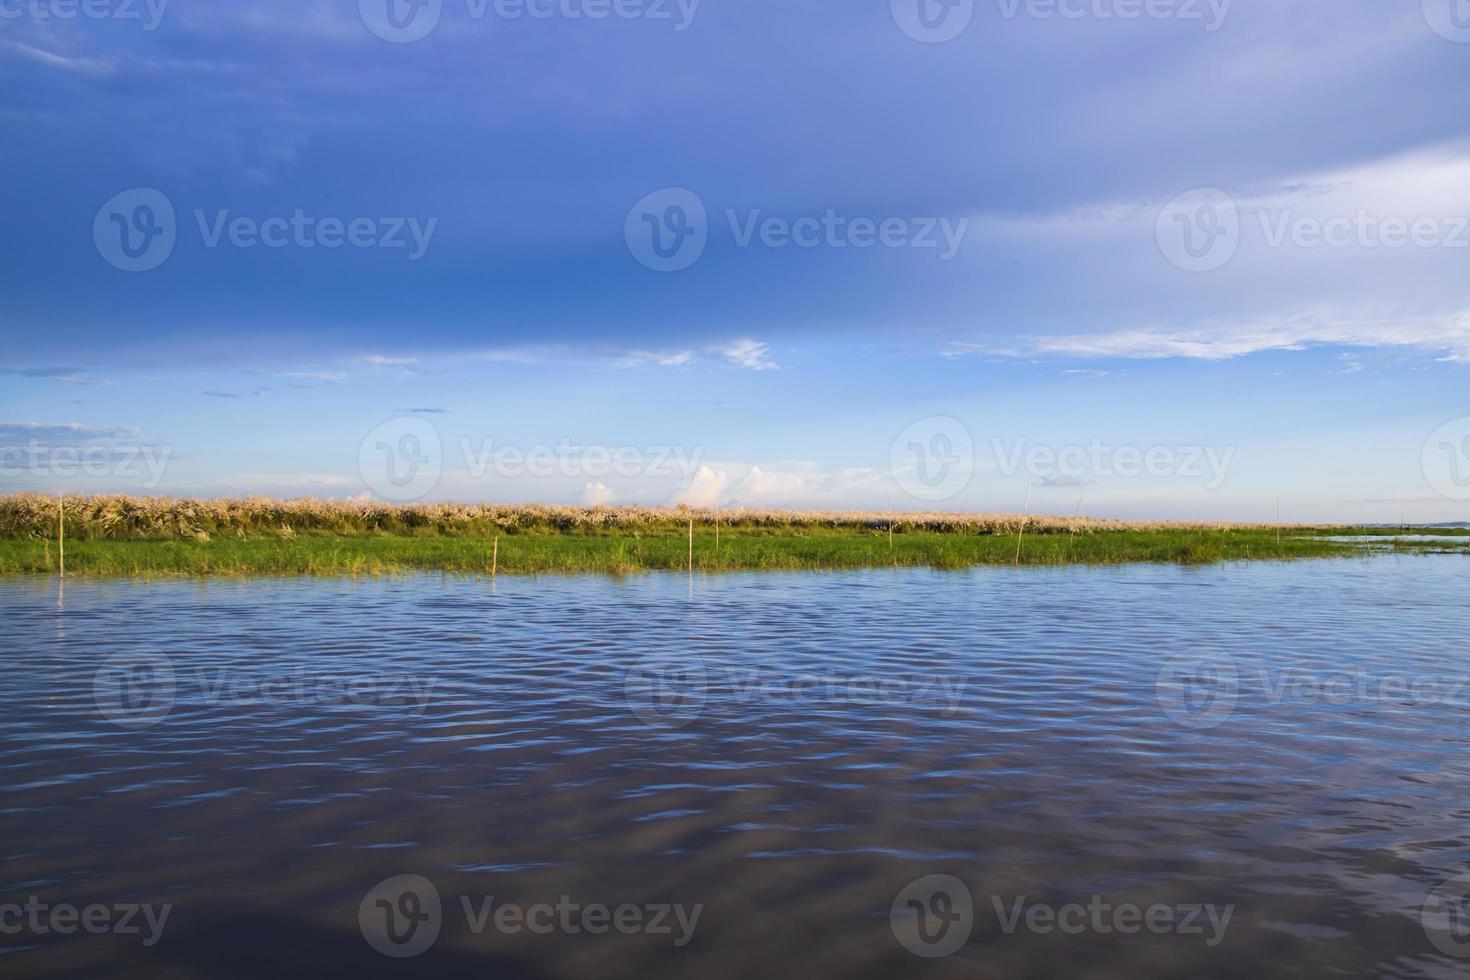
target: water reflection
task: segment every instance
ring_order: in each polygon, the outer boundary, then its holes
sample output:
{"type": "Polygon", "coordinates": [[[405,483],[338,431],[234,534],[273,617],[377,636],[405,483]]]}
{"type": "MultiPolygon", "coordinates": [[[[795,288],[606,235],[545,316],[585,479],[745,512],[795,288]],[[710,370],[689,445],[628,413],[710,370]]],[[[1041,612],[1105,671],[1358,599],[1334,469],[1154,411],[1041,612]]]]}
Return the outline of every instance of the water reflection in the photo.
{"type": "MultiPolygon", "coordinates": [[[[1467,754],[1463,558],[1382,556],[1368,560],[1192,569],[1150,567],[728,576],[477,580],[434,576],[362,581],[89,582],[30,579],[2,581],[5,714],[0,717],[0,901],[173,907],[157,944],[120,934],[1,935],[5,975],[322,972],[569,976],[677,974],[1089,976],[1350,974],[1448,976],[1464,968],[1425,934],[1420,911],[1431,891],[1467,868],[1467,754]],[[366,895],[399,874],[428,880],[439,900],[439,933],[421,956],[399,960],[376,953],[361,924],[366,895]],[[652,919],[654,906],[702,910],[687,944],[657,932],[497,929],[493,908],[556,908],[559,901],[652,919]],[[1137,907],[1233,909],[1223,934],[1117,929],[1116,908],[1137,907]],[[903,932],[954,920],[968,895],[968,931],[951,955],[926,960],[906,947],[903,932]],[[1045,921],[1096,901],[1113,910],[1075,935],[1045,921]],[[935,874],[963,884],[964,896],[918,885],[935,874]]],[[[381,907],[403,935],[428,898],[399,891],[381,907]]]]}

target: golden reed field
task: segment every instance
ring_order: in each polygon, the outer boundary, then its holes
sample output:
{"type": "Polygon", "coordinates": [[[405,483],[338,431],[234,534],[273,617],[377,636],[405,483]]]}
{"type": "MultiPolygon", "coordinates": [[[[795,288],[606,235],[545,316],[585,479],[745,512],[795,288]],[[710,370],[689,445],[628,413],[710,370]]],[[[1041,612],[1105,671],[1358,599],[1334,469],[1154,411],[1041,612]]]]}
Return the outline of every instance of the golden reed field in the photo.
{"type": "MultiPolygon", "coordinates": [[[[290,536],[297,533],[479,535],[514,531],[595,532],[602,530],[659,530],[694,522],[740,528],[777,530],[805,528],[837,530],[882,529],[894,523],[907,530],[980,534],[1015,534],[1023,525],[1028,533],[1254,529],[1267,525],[1217,522],[1124,521],[1074,517],[988,513],[809,511],[738,508],[715,510],[678,507],[471,504],[459,503],[393,503],[305,498],[285,500],[263,497],[203,499],[108,494],[68,496],[63,501],[67,536],[91,539],[158,539],[263,534],[290,536]]],[[[37,494],[0,495],[0,538],[47,538],[56,536],[60,502],[57,497],[37,494]]]]}

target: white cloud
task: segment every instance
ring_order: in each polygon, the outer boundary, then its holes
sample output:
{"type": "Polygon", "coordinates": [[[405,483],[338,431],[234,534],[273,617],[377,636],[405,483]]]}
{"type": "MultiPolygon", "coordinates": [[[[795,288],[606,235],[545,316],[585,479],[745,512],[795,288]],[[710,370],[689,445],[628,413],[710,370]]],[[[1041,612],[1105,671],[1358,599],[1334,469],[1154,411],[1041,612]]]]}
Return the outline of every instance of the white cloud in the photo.
{"type": "Polygon", "coordinates": [[[600,481],[586,483],[580,501],[586,506],[601,506],[611,503],[614,498],[613,492],[600,481]]]}
{"type": "MultiPolygon", "coordinates": [[[[769,344],[751,339],[738,339],[710,345],[698,351],[686,348],[658,349],[637,348],[625,349],[567,344],[517,346],[474,350],[459,356],[511,363],[564,364],[605,363],[609,358],[617,368],[634,368],[650,366],[681,367],[692,365],[699,359],[709,359],[736,366],[759,371],[776,370],[780,367],[771,359],[769,344]]],[[[387,358],[374,356],[366,359],[368,363],[378,366],[413,366],[414,359],[387,358]]]]}
{"type": "Polygon", "coordinates": [[[635,350],[626,353],[617,357],[616,362],[617,367],[637,367],[652,364],[660,366],[684,366],[692,360],[694,354],[690,351],[662,352],[635,350]]]}
{"type": "Polygon", "coordinates": [[[728,502],[729,498],[726,488],[730,481],[729,474],[723,470],[715,470],[702,465],[697,470],[689,485],[675,493],[672,503],[696,507],[711,508],[721,501],[728,502]]]}
{"type": "Polygon", "coordinates": [[[6,41],[0,42],[0,46],[11,50],[42,64],[65,70],[88,74],[103,74],[109,72],[113,66],[109,60],[61,55],[20,42],[6,41]]]}
{"type": "Polygon", "coordinates": [[[1207,321],[1191,326],[1148,326],[1093,333],[1063,334],[1023,338],[1019,344],[1001,348],[978,343],[950,344],[943,353],[950,358],[967,354],[1047,355],[1090,358],[1147,359],[1178,358],[1224,360],[1269,350],[1302,350],[1312,346],[1403,347],[1441,355],[1441,360],[1470,362],[1470,312],[1444,317],[1424,316],[1367,320],[1322,313],[1309,313],[1278,319],[1247,322],[1207,321]]]}
{"type": "MultiPolygon", "coordinates": [[[[777,370],[780,366],[770,359],[769,344],[751,339],[738,339],[729,342],[714,344],[704,348],[703,355],[731,365],[758,371],[777,370]]],[[[659,351],[631,350],[617,356],[616,363],[620,367],[636,367],[648,365],[669,366],[684,366],[692,363],[696,355],[690,350],[659,351]]]]}
{"type": "Polygon", "coordinates": [[[284,3],[256,2],[242,5],[200,5],[183,8],[177,15],[189,30],[217,35],[236,34],[245,31],[275,38],[303,38],[362,45],[370,44],[373,40],[357,17],[327,6],[290,2],[284,3]]]}
{"type": "Polygon", "coordinates": [[[418,357],[400,356],[391,356],[374,354],[362,356],[358,360],[376,369],[394,371],[399,377],[408,378],[422,376],[442,376],[444,371],[423,366],[418,357]]]}
{"type": "Polygon", "coordinates": [[[214,479],[210,485],[229,489],[233,492],[255,492],[272,493],[312,491],[331,488],[358,487],[362,484],[361,478],[334,474],[238,474],[214,479]]]}
{"type": "Polygon", "coordinates": [[[16,376],[31,379],[40,379],[78,386],[100,386],[112,384],[111,382],[89,375],[79,369],[63,367],[40,367],[38,368],[0,368],[0,374],[16,376]]]}
{"type": "Polygon", "coordinates": [[[1155,236],[1164,200],[1121,200],[1027,220],[993,222],[992,236],[1060,254],[1083,269],[1105,270],[1107,281],[1095,288],[1100,315],[1060,309],[1047,316],[1060,329],[1014,327],[1005,333],[962,339],[942,349],[946,357],[974,354],[1014,357],[1048,355],[1096,358],[1184,358],[1223,360],[1262,351],[1296,350],[1325,345],[1408,349],[1460,361],[1470,360],[1470,315],[1462,270],[1470,256],[1470,142],[1434,146],[1335,170],[1301,173],[1249,187],[1225,187],[1238,211],[1239,246],[1210,271],[1187,272],[1171,267],[1155,236]]]}
{"type": "Polygon", "coordinates": [[[709,353],[722,359],[728,363],[753,370],[762,371],[779,369],[779,365],[769,358],[769,344],[751,339],[739,339],[725,344],[713,345],[708,348],[709,353]]]}
{"type": "Polygon", "coordinates": [[[838,507],[870,504],[888,476],[887,472],[868,468],[829,470],[815,464],[788,462],[763,466],[745,463],[718,463],[701,466],[688,486],[675,494],[670,503],[711,509],[718,502],[723,507],[838,507]]]}
{"type": "Polygon", "coordinates": [[[347,374],[336,372],[278,372],[273,375],[278,377],[303,381],[315,381],[323,383],[336,383],[346,380],[347,374]]]}
{"type": "Polygon", "coordinates": [[[101,427],[75,423],[59,423],[51,424],[32,421],[0,422],[0,445],[19,445],[32,440],[45,444],[64,445],[80,445],[99,440],[114,440],[136,438],[139,430],[131,427],[101,427]]]}

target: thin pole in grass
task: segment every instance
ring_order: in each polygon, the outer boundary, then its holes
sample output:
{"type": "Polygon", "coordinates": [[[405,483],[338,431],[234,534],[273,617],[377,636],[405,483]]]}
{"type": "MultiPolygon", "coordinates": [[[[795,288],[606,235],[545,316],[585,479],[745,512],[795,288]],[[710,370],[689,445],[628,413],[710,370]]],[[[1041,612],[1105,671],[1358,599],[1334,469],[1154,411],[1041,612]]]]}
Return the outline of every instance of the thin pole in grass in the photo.
{"type": "Polygon", "coordinates": [[[893,547],[894,519],[894,515],[892,507],[892,489],[890,484],[887,489],[887,505],[889,521],[888,522],[888,546],[891,551],[893,547]]]}
{"type": "Polygon", "coordinates": [[[693,530],[694,522],[692,516],[689,521],[688,540],[688,568],[689,574],[692,578],[693,560],[693,530]]]}
{"type": "Polygon", "coordinates": [[[717,487],[715,493],[714,514],[715,512],[715,541],[717,552],[720,547],[720,507],[717,487]]]}
{"type": "Polygon", "coordinates": [[[494,540],[492,555],[492,579],[496,578],[498,567],[498,549],[499,535],[494,540]]]}
{"type": "Polygon", "coordinates": [[[1031,495],[1033,483],[1028,480],[1028,488],[1026,498],[1025,507],[1018,532],[1018,540],[1015,560],[1015,564],[1019,565],[1026,522],[1029,512],[1029,503],[1031,495]]]}
{"type": "Polygon", "coordinates": [[[1080,494],[1076,509],[1074,513],[1074,520],[1071,529],[1071,533],[1069,545],[1069,563],[1072,562],[1075,556],[1075,543],[1077,524],[1080,519],[1080,512],[1084,495],[1080,494]]]}
{"type": "Polygon", "coordinates": [[[64,493],[58,496],[58,537],[59,559],[59,578],[64,579],[64,493]]]}

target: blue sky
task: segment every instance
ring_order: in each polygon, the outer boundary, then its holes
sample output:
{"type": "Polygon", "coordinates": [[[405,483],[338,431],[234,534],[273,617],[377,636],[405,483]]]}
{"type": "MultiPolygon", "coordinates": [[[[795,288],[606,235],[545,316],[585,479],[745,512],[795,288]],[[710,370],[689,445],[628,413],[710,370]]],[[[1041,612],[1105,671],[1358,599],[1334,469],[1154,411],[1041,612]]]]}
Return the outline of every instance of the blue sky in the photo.
{"type": "Polygon", "coordinates": [[[1470,520],[1470,3],[1304,0],[826,0],[425,0],[311,0],[253,2],[0,0],[0,157],[7,165],[0,279],[0,483],[11,489],[564,501],[1009,510],[1021,508],[1132,517],[1334,520],[1470,520]],[[544,450],[555,473],[535,475],[514,460],[544,450]]]}

